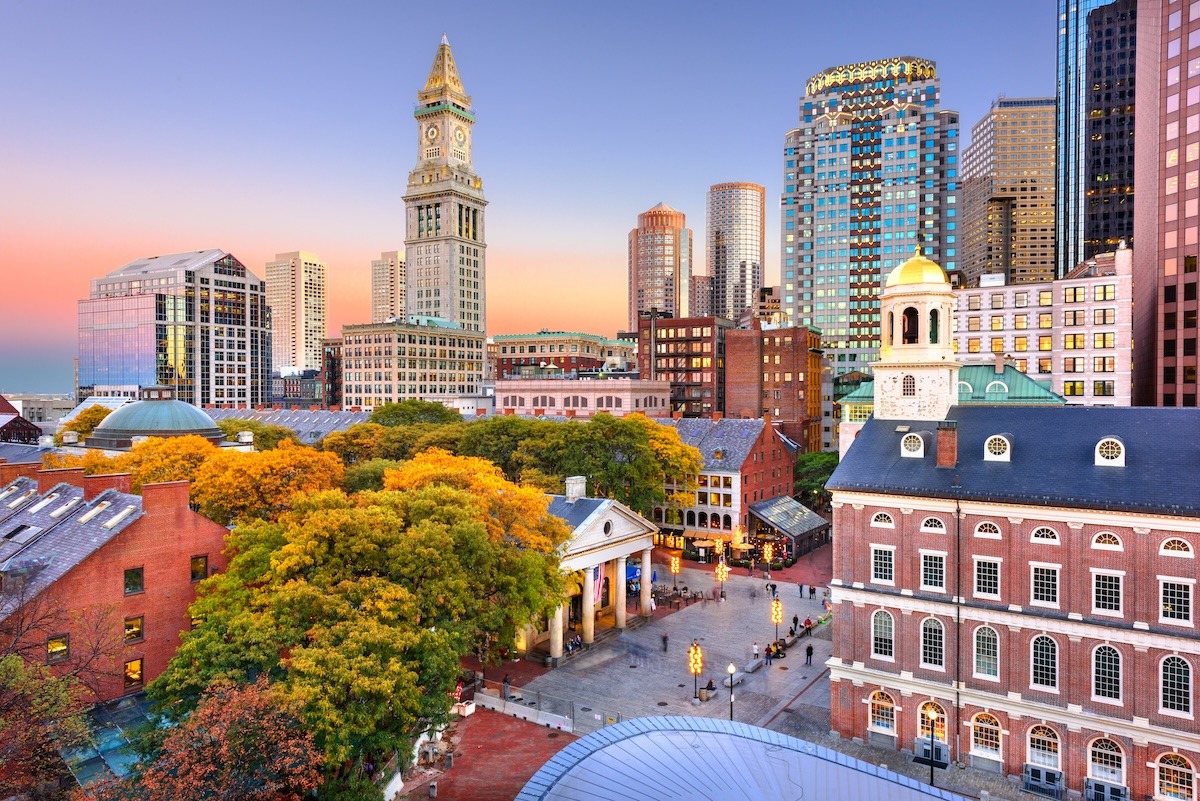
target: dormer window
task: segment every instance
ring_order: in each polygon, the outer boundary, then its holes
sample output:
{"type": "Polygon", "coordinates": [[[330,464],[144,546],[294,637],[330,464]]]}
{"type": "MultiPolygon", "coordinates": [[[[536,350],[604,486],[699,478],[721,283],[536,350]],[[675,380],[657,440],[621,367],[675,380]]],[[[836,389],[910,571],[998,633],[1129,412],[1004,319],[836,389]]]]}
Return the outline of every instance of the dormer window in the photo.
{"type": "Polygon", "coordinates": [[[1007,384],[1002,381],[997,380],[988,383],[985,389],[985,393],[1005,393],[1009,392],[1009,388],[1007,384]]]}
{"type": "Polygon", "coordinates": [[[902,457],[911,458],[923,458],[925,444],[924,440],[919,434],[913,433],[909,433],[904,436],[901,441],[902,450],[901,453],[902,457]]]}
{"type": "Polygon", "coordinates": [[[984,461],[1002,461],[1006,462],[1011,461],[1011,444],[1008,438],[1002,435],[995,435],[988,438],[985,443],[984,461]]]}
{"type": "Polygon", "coordinates": [[[1095,449],[1095,466],[1125,466],[1125,449],[1120,440],[1114,437],[1106,437],[1099,441],[1095,449]]]}

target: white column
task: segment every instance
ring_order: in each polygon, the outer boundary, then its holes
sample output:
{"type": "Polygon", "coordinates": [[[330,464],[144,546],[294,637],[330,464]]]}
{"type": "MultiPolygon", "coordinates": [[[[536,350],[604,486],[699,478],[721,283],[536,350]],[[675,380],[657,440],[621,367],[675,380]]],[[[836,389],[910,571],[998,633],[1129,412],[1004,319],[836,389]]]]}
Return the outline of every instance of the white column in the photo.
{"type": "Polygon", "coordinates": [[[556,659],[561,659],[563,655],[563,638],[564,632],[563,609],[563,605],[559,603],[549,621],[550,647],[550,656],[556,659]]]}
{"type": "Polygon", "coordinates": [[[627,583],[626,579],[627,557],[623,555],[616,558],[616,594],[615,611],[616,629],[623,630],[626,626],[627,583]]]}
{"type": "Polygon", "coordinates": [[[584,569],[584,580],[582,584],[582,620],[583,632],[582,637],[584,643],[591,644],[594,640],[594,631],[595,609],[594,597],[595,587],[594,574],[595,566],[590,566],[584,569]]]}
{"type": "Polygon", "coordinates": [[[648,548],[642,551],[641,558],[640,612],[644,616],[649,616],[652,614],[651,603],[652,581],[653,575],[651,559],[652,548],[648,548]]]}

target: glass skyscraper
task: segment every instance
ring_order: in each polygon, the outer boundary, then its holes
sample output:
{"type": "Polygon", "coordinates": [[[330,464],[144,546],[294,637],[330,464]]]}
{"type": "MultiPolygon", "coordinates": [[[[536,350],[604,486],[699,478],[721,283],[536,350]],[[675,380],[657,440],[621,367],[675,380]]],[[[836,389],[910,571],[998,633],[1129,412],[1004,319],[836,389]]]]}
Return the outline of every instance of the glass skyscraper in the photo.
{"type": "Polygon", "coordinates": [[[712,295],[708,311],[701,314],[699,308],[688,311],[691,316],[714,315],[737,321],[744,310],[754,307],[763,284],[765,193],[765,188],[758,184],[743,182],[730,182],[713,185],[707,195],[706,218],[706,267],[712,295]]]}
{"type": "Polygon", "coordinates": [[[878,355],[881,333],[878,294],[883,274],[912,256],[916,246],[953,275],[957,266],[958,112],[941,110],[939,83],[934,62],[908,56],[833,67],[810,78],[800,105],[800,126],[787,133],[785,142],[781,269],[782,304],[795,324],[819,328],[836,375],[869,368],[878,355]]]}

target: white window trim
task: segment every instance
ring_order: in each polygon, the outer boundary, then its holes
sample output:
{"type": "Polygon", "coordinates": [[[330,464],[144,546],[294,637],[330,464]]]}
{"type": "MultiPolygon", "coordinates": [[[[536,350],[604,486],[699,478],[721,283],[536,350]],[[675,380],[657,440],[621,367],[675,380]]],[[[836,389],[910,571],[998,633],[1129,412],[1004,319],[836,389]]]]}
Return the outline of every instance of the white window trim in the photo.
{"type": "Polygon", "coordinates": [[[1091,548],[1098,550],[1123,551],[1123,538],[1115,532],[1105,530],[1098,532],[1092,537],[1091,544],[1091,548]],[[1106,533],[1111,534],[1119,540],[1119,545],[1100,544],[1096,542],[1098,535],[1106,533]]]}
{"type": "Polygon", "coordinates": [[[1062,660],[1061,656],[1062,650],[1061,644],[1047,633],[1035,634],[1029,641],[1029,657],[1028,662],[1029,668],[1030,690],[1055,694],[1059,694],[1062,681],[1062,660]],[[1033,647],[1033,641],[1043,636],[1048,637],[1055,645],[1055,672],[1056,686],[1051,686],[1035,684],[1033,680],[1035,673],[1033,661],[1035,657],[1033,647]]]}
{"type": "Polygon", "coordinates": [[[1062,594],[1062,568],[1061,564],[1037,562],[1029,562],[1029,585],[1030,591],[1029,600],[1030,606],[1045,608],[1057,609],[1061,608],[1062,594]],[[1043,601],[1034,599],[1034,568],[1051,569],[1055,570],[1055,593],[1056,601],[1052,602],[1043,601]]]}
{"type": "Polygon", "coordinates": [[[984,524],[989,523],[995,526],[999,530],[999,525],[994,522],[995,521],[982,521],[976,525],[973,532],[973,536],[984,539],[1001,540],[1003,536],[1003,532],[995,534],[989,533],[981,533],[980,529],[984,524]]]}
{"type": "Polygon", "coordinates": [[[970,754],[979,756],[990,759],[1002,760],[1003,741],[1007,733],[1003,729],[998,720],[997,732],[1000,742],[997,748],[994,750],[978,747],[976,743],[975,732],[977,725],[978,713],[968,724],[970,731],[970,754]]]}
{"type": "Polygon", "coordinates": [[[1002,596],[1003,559],[1000,557],[989,557],[973,556],[973,570],[971,578],[972,584],[972,596],[980,598],[999,600],[1002,596]],[[983,561],[992,562],[997,563],[997,592],[994,594],[982,593],[978,592],[977,576],[978,572],[978,563],[983,561]]]}
{"type": "Polygon", "coordinates": [[[887,586],[896,586],[896,581],[897,564],[896,557],[896,546],[871,543],[870,545],[871,559],[871,579],[870,583],[887,586]],[[891,565],[892,579],[888,580],[877,578],[875,574],[875,557],[876,551],[888,551],[891,555],[891,565]]]}
{"type": "Polygon", "coordinates": [[[1126,669],[1127,661],[1124,654],[1112,642],[1097,643],[1092,649],[1090,655],[1089,676],[1091,701],[1120,707],[1124,705],[1124,688],[1126,677],[1126,669]],[[1116,699],[1095,695],[1095,657],[1098,649],[1105,646],[1110,647],[1117,651],[1120,662],[1120,675],[1119,685],[1120,697],[1116,699]]]}
{"type": "Polygon", "coordinates": [[[1012,447],[1012,442],[1008,437],[1001,435],[992,435],[985,438],[983,457],[985,461],[1011,462],[1012,447]],[[989,445],[995,439],[1001,440],[1005,446],[1003,453],[995,454],[990,450],[989,445]]]}
{"type": "MultiPolygon", "coordinates": [[[[891,735],[896,735],[898,727],[897,715],[902,709],[893,698],[891,706],[893,714],[893,725],[891,729],[876,725],[874,716],[872,713],[872,707],[875,701],[869,693],[863,700],[867,707],[868,721],[868,728],[869,730],[891,735]]],[[[892,693],[887,693],[890,698],[892,693]]]]}
{"type": "MultiPolygon", "coordinates": [[[[1053,727],[1043,723],[1034,725],[1042,725],[1050,729],[1055,732],[1058,744],[1058,748],[1055,752],[1055,764],[1052,766],[1045,763],[1033,759],[1032,754],[1036,751],[1032,747],[1032,728],[1025,734],[1026,756],[1026,762],[1041,767],[1061,771],[1063,743],[1061,738],[1053,727]]],[[[1044,753],[1039,750],[1038,753],[1044,753]]]]}
{"type": "Polygon", "coordinates": [[[886,512],[877,512],[873,514],[870,524],[871,527],[893,529],[895,528],[895,520],[894,516],[886,512]],[[876,519],[881,515],[888,517],[888,522],[881,522],[876,519]]]}
{"type": "Polygon", "coordinates": [[[1177,652],[1165,654],[1159,659],[1157,667],[1158,674],[1157,678],[1158,710],[1159,714],[1185,720],[1193,720],[1196,706],[1195,700],[1196,682],[1195,666],[1183,654],[1177,652]],[[1182,660],[1188,665],[1189,673],[1190,712],[1168,709],[1162,706],[1163,684],[1163,667],[1167,658],[1175,657],[1182,660]]]}
{"type": "Polygon", "coordinates": [[[926,591],[944,593],[946,592],[945,582],[947,578],[947,567],[948,553],[944,551],[921,549],[919,555],[921,561],[920,566],[920,589],[926,591]],[[925,584],[924,557],[929,556],[940,557],[942,560],[942,572],[943,586],[929,585],[925,584]]]}
{"type": "Polygon", "coordinates": [[[1124,618],[1124,595],[1126,591],[1126,584],[1125,579],[1126,571],[1105,569],[1092,567],[1089,571],[1092,577],[1091,588],[1091,614],[1101,616],[1124,618]],[[1119,596],[1120,610],[1106,610],[1098,609],[1095,605],[1095,579],[1097,575],[1115,576],[1121,579],[1121,592],[1119,596]]]}
{"type": "Polygon", "coordinates": [[[1159,547],[1158,555],[1166,557],[1195,559],[1194,550],[1189,542],[1181,537],[1177,536],[1171,536],[1163,540],[1159,547]],[[1187,551],[1165,550],[1165,544],[1170,541],[1179,540],[1189,547],[1187,551]]]}
{"type": "MultiPolygon", "coordinates": [[[[929,616],[921,620],[919,628],[919,640],[918,644],[919,652],[919,663],[921,668],[928,670],[945,673],[948,652],[947,647],[947,626],[940,619],[935,616],[929,616]],[[938,623],[941,628],[941,647],[942,665],[937,665],[924,662],[924,639],[925,625],[927,621],[934,621],[938,623]]],[[[948,725],[946,731],[950,731],[948,725]]]]}
{"type": "Polygon", "coordinates": [[[1159,624],[1190,628],[1194,628],[1195,608],[1195,587],[1197,580],[1193,578],[1178,577],[1160,575],[1156,576],[1159,584],[1158,598],[1157,602],[1160,614],[1159,619],[1159,624]],[[1163,583],[1187,584],[1192,587],[1189,596],[1189,614],[1187,620],[1171,619],[1162,616],[1163,583]]]}
{"type": "Polygon", "coordinates": [[[947,531],[944,521],[937,517],[932,515],[926,517],[922,522],[920,529],[920,531],[926,533],[945,534],[947,531]],[[928,527],[924,524],[930,519],[937,520],[942,523],[942,528],[928,527]]]}
{"type": "Polygon", "coordinates": [[[972,671],[973,677],[977,679],[999,683],[1002,670],[1002,653],[999,632],[995,626],[988,624],[981,624],[972,631],[972,649],[971,653],[972,671]],[[979,673],[976,669],[977,663],[977,651],[978,647],[977,640],[978,631],[983,628],[990,628],[996,633],[997,643],[996,664],[997,668],[996,675],[979,673]]]}
{"type": "Polygon", "coordinates": [[[1127,448],[1123,442],[1119,437],[1111,436],[1104,436],[1099,439],[1094,449],[1094,463],[1096,466],[1113,467],[1124,467],[1126,463],[1127,448]],[[1121,448],[1117,458],[1110,460],[1102,457],[1100,453],[1101,445],[1109,441],[1113,441],[1121,448]]]}
{"type": "Polygon", "coordinates": [[[895,617],[889,610],[877,609],[872,612],[870,620],[871,628],[871,658],[876,660],[894,663],[897,649],[896,637],[897,629],[895,617]],[[879,654],[874,651],[875,642],[874,625],[875,615],[881,612],[887,614],[891,617],[892,627],[892,655],[888,656],[879,654]]]}
{"type": "Polygon", "coordinates": [[[1029,542],[1039,544],[1060,545],[1062,540],[1061,536],[1057,530],[1050,526],[1044,525],[1039,525],[1031,529],[1029,542]],[[1054,538],[1050,539],[1034,537],[1034,531],[1045,529],[1054,532],[1054,538]]]}

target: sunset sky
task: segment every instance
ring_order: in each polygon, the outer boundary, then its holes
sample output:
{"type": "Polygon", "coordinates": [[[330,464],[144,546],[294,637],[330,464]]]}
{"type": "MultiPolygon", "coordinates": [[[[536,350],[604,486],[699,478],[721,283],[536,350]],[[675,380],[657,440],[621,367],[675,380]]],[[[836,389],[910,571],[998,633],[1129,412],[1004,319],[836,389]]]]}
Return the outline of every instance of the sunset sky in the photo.
{"type": "Polygon", "coordinates": [[[382,251],[403,249],[403,193],[417,154],[413,108],[444,31],[477,114],[473,158],[487,198],[488,333],[517,333],[547,328],[615,335],[626,317],[626,238],[639,213],[662,201],[684,212],[696,235],[695,263],[703,270],[704,193],[713,182],[754,181],[768,188],[767,284],[778,283],[782,138],[795,125],[806,78],[830,66],[902,54],[937,61],[944,108],[960,111],[965,133],[995,98],[1053,95],[1056,13],[1053,0],[885,2],[493,2],[194,2],[2,0],[0,12],[0,392],[67,392],[73,388],[77,300],[87,297],[89,281],[140,257],[216,247],[227,250],[256,272],[278,251],[316,252],[329,268],[329,333],[346,323],[369,321],[369,262],[382,251]]]}

